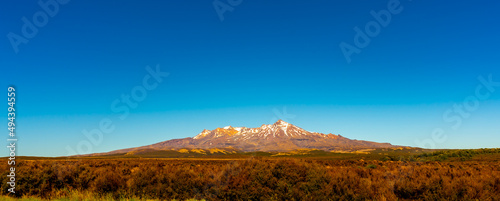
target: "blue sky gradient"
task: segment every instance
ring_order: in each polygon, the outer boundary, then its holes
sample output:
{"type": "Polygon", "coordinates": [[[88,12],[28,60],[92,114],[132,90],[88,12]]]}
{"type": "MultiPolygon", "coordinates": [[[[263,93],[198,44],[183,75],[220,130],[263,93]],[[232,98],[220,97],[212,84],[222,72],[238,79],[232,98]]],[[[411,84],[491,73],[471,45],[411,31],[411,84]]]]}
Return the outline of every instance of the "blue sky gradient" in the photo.
{"type": "MultiPolygon", "coordinates": [[[[111,120],[114,131],[103,134],[102,141],[91,145],[85,152],[101,152],[150,144],[174,138],[192,137],[203,130],[229,125],[236,126],[256,127],[281,118],[306,130],[339,134],[349,138],[391,143],[399,145],[441,148],[469,148],[498,147],[500,140],[500,86],[495,82],[500,82],[500,29],[498,25],[500,2],[488,1],[465,2],[416,0],[385,1],[284,1],[242,0],[240,4],[231,7],[228,1],[219,0],[233,9],[224,13],[222,22],[211,1],[70,1],[65,4],[58,3],[58,10],[38,31],[26,44],[19,44],[17,54],[9,39],[9,32],[22,36],[23,17],[32,22],[34,15],[44,9],[35,1],[9,2],[0,7],[0,32],[3,38],[0,44],[2,73],[2,86],[15,85],[18,92],[16,102],[17,111],[18,155],[43,156],[58,156],[71,154],[67,147],[78,152],[79,143],[90,140],[81,132],[95,130],[103,119],[111,120]],[[365,25],[376,20],[369,12],[387,10],[389,4],[399,2],[400,13],[392,14],[388,26],[380,26],[380,32],[370,39],[369,44],[350,56],[351,62],[347,61],[339,46],[342,42],[355,45],[355,26],[365,30],[365,25]],[[156,70],[157,65],[168,74],[135,108],[128,107],[130,114],[122,119],[123,111],[118,112],[111,105],[123,95],[130,94],[136,86],[142,86],[144,77],[150,75],[146,67],[156,70]],[[464,100],[473,100],[466,115],[457,113],[454,105],[463,105],[464,100]],[[431,138],[436,127],[445,131],[439,138],[431,138]],[[477,86],[482,86],[480,94],[488,94],[487,98],[477,98],[477,86]],[[483,84],[491,79],[490,88],[483,84]]],[[[7,139],[7,123],[1,125],[7,139]]],[[[8,155],[7,148],[1,155],[8,155]]]]}

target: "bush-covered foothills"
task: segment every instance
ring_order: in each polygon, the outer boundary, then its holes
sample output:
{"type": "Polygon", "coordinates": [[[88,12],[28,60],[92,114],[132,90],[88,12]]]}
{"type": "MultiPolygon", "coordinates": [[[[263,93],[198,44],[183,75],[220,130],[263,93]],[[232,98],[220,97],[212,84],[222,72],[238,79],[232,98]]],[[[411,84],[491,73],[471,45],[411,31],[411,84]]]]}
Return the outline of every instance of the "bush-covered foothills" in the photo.
{"type": "MultiPolygon", "coordinates": [[[[425,162],[341,160],[282,158],[252,158],[239,160],[167,159],[94,159],[68,160],[25,160],[20,162],[16,169],[17,183],[16,196],[48,199],[65,198],[81,200],[116,199],[156,199],[167,200],[176,199],[180,200],[193,199],[220,200],[396,200],[416,199],[427,200],[500,200],[500,162],[493,160],[489,161],[425,162]]],[[[7,195],[7,178],[5,175],[2,179],[2,194],[7,195]]],[[[3,174],[8,175],[6,163],[2,163],[3,174]]]]}
{"type": "Polygon", "coordinates": [[[437,161],[443,161],[449,159],[458,159],[463,161],[471,159],[475,156],[478,155],[485,155],[498,154],[500,153],[500,149],[496,148],[497,149],[473,149],[451,150],[447,150],[437,151],[429,153],[425,153],[417,155],[416,158],[419,159],[437,161]]]}
{"type": "MultiPolygon", "coordinates": [[[[433,161],[464,161],[473,159],[477,155],[486,160],[490,160],[493,158],[490,156],[496,157],[500,156],[500,148],[491,148],[489,149],[468,149],[446,150],[442,150],[417,154],[416,153],[394,154],[388,155],[381,158],[382,161],[416,161],[420,162],[433,161]]],[[[474,159],[477,160],[478,158],[474,159]]],[[[498,158],[496,160],[500,159],[498,158]]]]}

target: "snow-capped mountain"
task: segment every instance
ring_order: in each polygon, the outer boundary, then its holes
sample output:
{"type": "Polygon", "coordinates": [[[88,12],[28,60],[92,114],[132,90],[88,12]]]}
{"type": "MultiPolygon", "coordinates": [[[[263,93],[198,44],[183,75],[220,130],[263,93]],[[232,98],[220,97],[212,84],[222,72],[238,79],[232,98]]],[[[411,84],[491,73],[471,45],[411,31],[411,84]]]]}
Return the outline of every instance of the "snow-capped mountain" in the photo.
{"type": "Polygon", "coordinates": [[[332,137],[337,138],[340,136],[331,134],[327,135],[323,134],[314,132],[309,132],[303,129],[288,123],[281,120],[278,120],[276,123],[268,125],[263,125],[257,128],[235,127],[227,126],[223,128],[218,128],[211,131],[209,130],[203,130],[200,134],[196,135],[193,139],[211,139],[218,138],[226,136],[232,136],[234,139],[234,141],[245,141],[254,138],[264,139],[271,140],[274,138],[289,138],[311,136],[332,137]]]}
{"type": "Polygon", "coordinates": [[[353,140],[334,134],[326,134],[308,131],[286,122],[279,120],[276,123],[254,128],[226,126],[212,130],[204,130],[193,138],[173,139],[146,146],[109,152],[109,154],[124,153],[145,149],[152,150],[173,150],[186,148],[194,149],[228,148],[246,152],[257,151],[275,152],[290,151],[301,149],[317,149],[327,151],[333,151],[354,150],[372,148],[382,148],[399,147],[386,143],[379,143],[367,141],[353,140]]]}

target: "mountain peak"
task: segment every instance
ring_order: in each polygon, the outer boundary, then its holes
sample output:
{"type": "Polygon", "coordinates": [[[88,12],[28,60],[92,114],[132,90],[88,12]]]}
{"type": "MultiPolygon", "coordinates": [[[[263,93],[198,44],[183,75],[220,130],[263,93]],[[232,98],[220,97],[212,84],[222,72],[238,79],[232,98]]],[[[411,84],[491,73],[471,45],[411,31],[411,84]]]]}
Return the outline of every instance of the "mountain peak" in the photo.
{"type": "Polygon", "coordinates": [[[343,149],[364,148],[369,148],[394,147],[389,144],[364,141],[351,140],[342,136],[333,134],[326,134],[314,132],[310,132],[280,119],[272,124],[264,124],[260,127],[254,128],[225,126],[217,128],[213,130],[204,130],[193,138],[184,142],[172,141],[168,141],[169,147],[182,148],[219,148],[232,147],[246,151],[282,151],[305,148],[313,148],[327,151],[343,149]]]}
{"type": "MultiPolygon", "coordinates": [[[[196,149],[201,149],[224,148],[231,147],[238,150],[245,151],[268,151],[275,152],[288,151],[300,149],[317,149],[326,151],[345,150],[353,150],[373,148],[388,148],[399,147],[386,143],[380,143],[358,140],[352,140],[342,136],[333,134],[326,134],[314,132],[310,132],[282,120],[278,120],[273,124],[264,124],[260,127],[254,128],[228,126],[211,130],[204,129],[202,132],[192,138],[174,139],[139,148],[160,150],[185,148],[196,149]]],[[[114,153],[126,151],[131,149],[125,149],[114,153]]]]}
{"type": "Polygon", "coordinates": [[[274,125],[290,125],[290,124],[280,119],[273,124],[274,125]]]}

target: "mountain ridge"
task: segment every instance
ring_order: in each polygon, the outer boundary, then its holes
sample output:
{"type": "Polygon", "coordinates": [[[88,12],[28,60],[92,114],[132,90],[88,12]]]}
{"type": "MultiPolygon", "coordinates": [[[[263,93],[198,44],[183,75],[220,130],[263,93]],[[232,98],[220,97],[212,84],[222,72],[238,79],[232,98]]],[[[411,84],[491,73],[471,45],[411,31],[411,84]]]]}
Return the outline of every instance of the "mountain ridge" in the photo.
{"type": "Polygon", "coordinates": [[[385,143],[380,143],[376,142],[350,139],[340,135],[330,133],[326,134],[315,132],[311,132],[281,120],[279,120],[273,124],[264,124],[260,127],[253,128],[225,126],[210,130],[205,129],[194,137],[167,140],[153,144],[134,148],[122,149],[104,153],[94,154],[90,155],[132,154],[139,152],[167,150],[194,149],[224,149],[233,151],[250,152],[260,151],[267,152],[284,152],[305,149],[314,149],[332,152],[335,151],[354,151],[363,149],[378,148],[392,148],[403,147],[385,143]]]}

